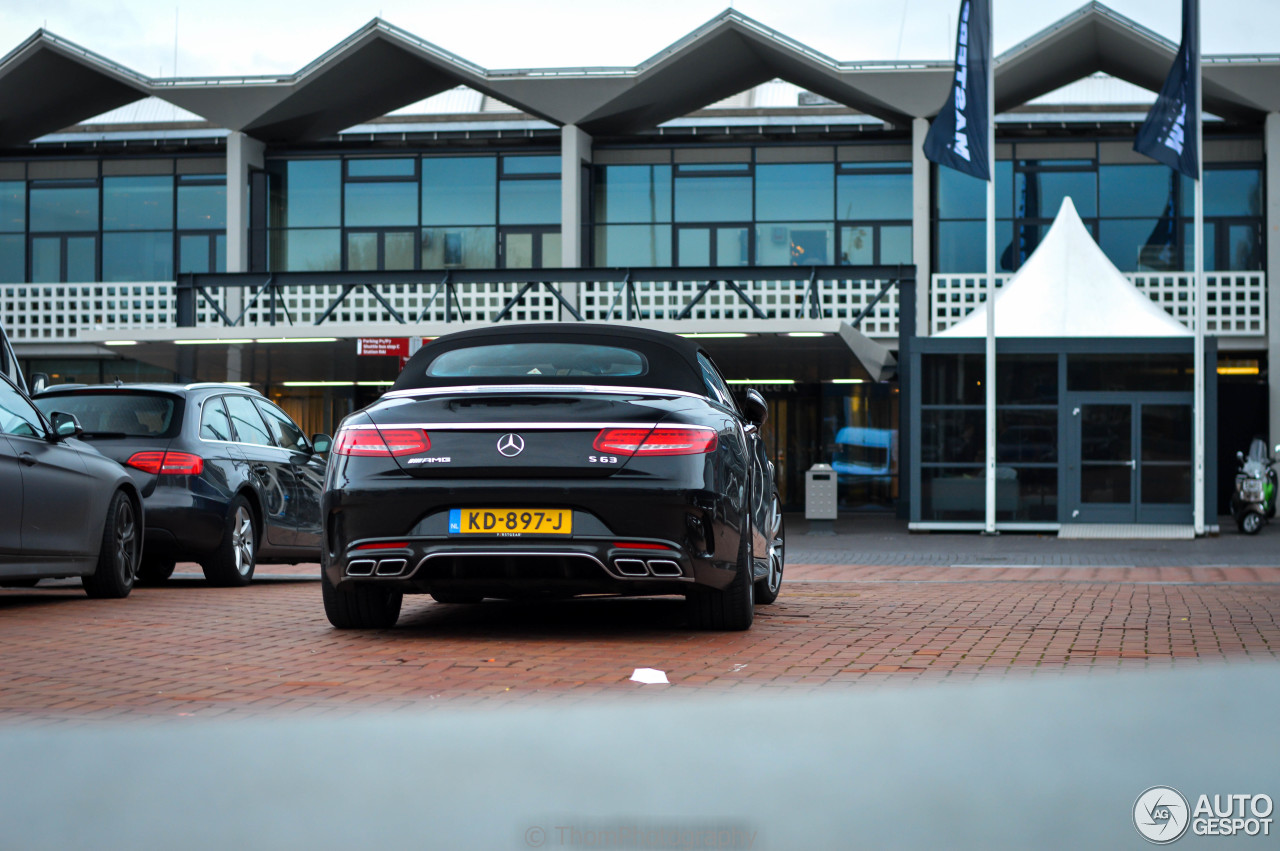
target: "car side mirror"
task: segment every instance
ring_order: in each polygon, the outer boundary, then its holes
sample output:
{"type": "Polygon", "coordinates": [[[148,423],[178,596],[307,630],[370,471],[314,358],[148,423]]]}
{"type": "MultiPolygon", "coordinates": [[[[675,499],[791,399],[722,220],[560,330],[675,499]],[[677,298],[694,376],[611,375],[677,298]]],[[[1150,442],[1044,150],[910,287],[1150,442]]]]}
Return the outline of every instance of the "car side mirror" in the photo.
{"type": "Polygon", "coordinates": [[[49,376],[41,372],[36,372],[31,375],[29,392],[33,396],[41,392],[49,386],[49,376]]]}
{"type": "Polygon", "coordinates": [[[756,426],[763,426],[767,419],[768,413],[767,404],[758,391],[751,389],[746,391],[743,400],[744,415],[749,423],[756,426]]]}
{"type": "Polygon", "coordinates": [[[73,414],[59,412],[53,412],[50,416],[50,421],[55,435],[58,439],[62,439],[82,436],[84,429],[73,414]]]}
{"type": "Polygon", "coordinates": [[[315,454],[328,455],[332,446],[332,437],[327,434],[320,433],[312,436],[312,447],[315,454]]]}

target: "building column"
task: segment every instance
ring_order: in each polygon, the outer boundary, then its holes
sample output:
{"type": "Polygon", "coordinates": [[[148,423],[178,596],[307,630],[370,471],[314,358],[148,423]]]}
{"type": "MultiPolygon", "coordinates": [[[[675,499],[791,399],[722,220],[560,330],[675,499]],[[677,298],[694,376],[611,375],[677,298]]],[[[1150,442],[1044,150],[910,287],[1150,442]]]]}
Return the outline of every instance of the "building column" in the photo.
{"type": "Polygon", "coordinates": [[[1280,442],[1280,113],[1274,112],[1267,115],[1265,122],[1265,184],[1266,198],[1265,219],[1267,294],[1267,346],[1268,368],[1269,420],[1268,440],[1271,448],[1280,442]]]}
{"type": "Polygon", "coordinates": [[[229,273],[249,271],[249,172],[251,168],[264,168],[264,143],[239,131],[232,131],[227,139],[226,176],[227,186],[226,199],[227,205],[226,228],[226,269],[229,273]]]}
{"type": "MultiPolygon", "coordinates": [[[[227,140],[226,175],[226,271],[230,273],[249,272],[249,184],[250,168],[264,168],[264,143],[238,131],[232,131],[227,140]]],[[[243,379],[241,353],[236,346],[230,346],[227,354],[226,381],[239,381],[243,379]]],[[[246,296],[241,288],[228,290],[225,306],[228,316],[234,319],[242,312],[246,296]]]]}
{"type": "Polygon", "coordinates": [[[575,125],[569,124],[561,128],[561,179],[562,201],[561,219],[562,233],[562,266],[569,268],[578,268],[582,266],[586,253],[583,238],[583,226],[589,211],[589,203],[585,196],[586,184],[583,166],[592,163],[592,137],[575,125]]]}
{"type": "Polygon", "coordinates": [[[912,123],[913,257],[917,272],[916,299],[916,334],[921,337],[931,335],[931,252],[930,164],[924,154],[924,142],[930,126],[928,119],[916,118],[912,123]]]}

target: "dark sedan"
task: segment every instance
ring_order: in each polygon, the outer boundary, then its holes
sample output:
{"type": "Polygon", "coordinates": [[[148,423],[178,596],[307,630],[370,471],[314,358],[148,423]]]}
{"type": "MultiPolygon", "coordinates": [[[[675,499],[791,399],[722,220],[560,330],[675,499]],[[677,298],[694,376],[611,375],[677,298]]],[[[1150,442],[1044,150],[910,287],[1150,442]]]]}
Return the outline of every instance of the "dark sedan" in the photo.
{"type": "Polygon", "coordinates": [[[199,561],[210,584],[225,586],[248,585],[258,562],[310,562],[318,558],[321,538],[320,503],[329,437],[317,434],[312,443],[287,414],[256,391],[234,384],[205,383],[201,384],[129,384],[52,387],[34,400],[42,410],[72,413],[84,427],[84,440],[126,466],[142,495],[148,519],[145,553],[139,579],[154,584],[168,579],[178,559],[199,561]]]}
{"type": "Polygon", "coordinates": [[[484,598],[550,598],[592,594],[685,596],[693,624],[710,629],[747,629],[753,621],[754,605],[776,600],[784,568],[783,530],[773,473],[760,433],[767,411],[759,395],[749,391],[740,409],[710,357],[690,339],[628,327],[578,324],[490,328],[449,335],[424,346],[409,362],[390,392],[376,403],[345,418],[337,434],[324,497],[323,599],[328,619],[339,628],[388,627],[396,622],[404,593],[428,593],[441,602],[477,602],[484,598]]]}
{"type": "Polygon", "coordinates": [[[123,468],[79,440],[80,428],[74,417],[60,412],[46,418],[8,376],[0,375],[0,586],[31,587],[44,578],[79,577],[89,597],[126,597],[133,587],[142,546],[143,512],[139,492],[123,468]]]}

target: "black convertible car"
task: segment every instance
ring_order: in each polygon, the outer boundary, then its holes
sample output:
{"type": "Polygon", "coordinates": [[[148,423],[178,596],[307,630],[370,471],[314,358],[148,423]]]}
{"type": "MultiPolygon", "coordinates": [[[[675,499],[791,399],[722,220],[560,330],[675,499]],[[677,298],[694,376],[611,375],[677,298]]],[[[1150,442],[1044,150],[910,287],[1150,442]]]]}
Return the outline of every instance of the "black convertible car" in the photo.
{"type": "Polygon", "coordinates": [[[385,628],[397,622],[404,593],[429,593],[440,602],[477,602],[484,598],[553,598],[587,594],[685,595],[696,627],[737,631],[751,626],[755,604],[775,601],[784,569],[783,528],[773,473],[759,430],[767,416],[764,401],[750,390],[739,407],[709,356],[692,340],[643,329],[589,324],[490,327],[446,336],[426,345],[410,360],[390,392],[374,404],[345,418],[337,432],[324,495],[323,600],[328,619],[339,628],[385,628]]]}

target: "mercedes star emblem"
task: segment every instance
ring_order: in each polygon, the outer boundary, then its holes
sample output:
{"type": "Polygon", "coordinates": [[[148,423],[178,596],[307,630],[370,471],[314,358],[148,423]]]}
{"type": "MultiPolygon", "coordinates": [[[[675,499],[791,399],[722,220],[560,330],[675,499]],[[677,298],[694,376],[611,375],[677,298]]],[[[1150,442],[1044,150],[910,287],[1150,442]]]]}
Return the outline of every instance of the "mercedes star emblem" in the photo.
{"type": "Polygon", "coordinates": [[[497,443],[497,449],[504,457],[513,457],[520,454],[525,449],[525,441],[518,435],[513,433],[509,433],[502,436],[497,443]]]}

